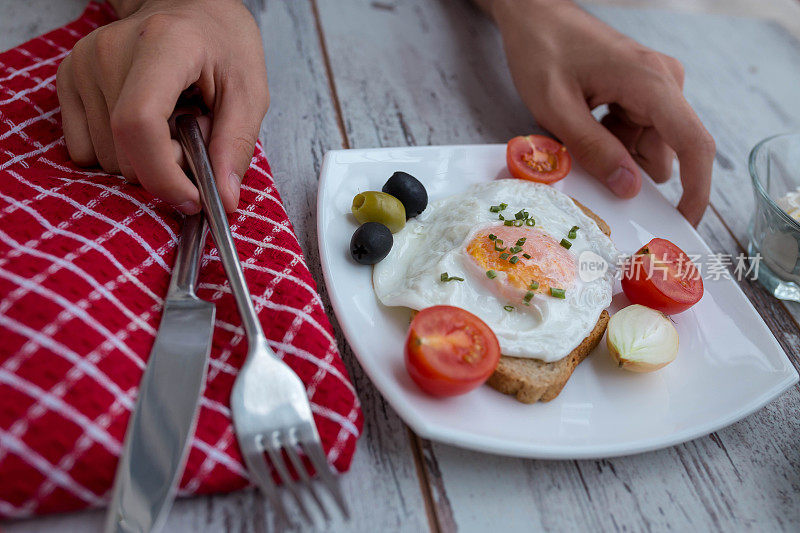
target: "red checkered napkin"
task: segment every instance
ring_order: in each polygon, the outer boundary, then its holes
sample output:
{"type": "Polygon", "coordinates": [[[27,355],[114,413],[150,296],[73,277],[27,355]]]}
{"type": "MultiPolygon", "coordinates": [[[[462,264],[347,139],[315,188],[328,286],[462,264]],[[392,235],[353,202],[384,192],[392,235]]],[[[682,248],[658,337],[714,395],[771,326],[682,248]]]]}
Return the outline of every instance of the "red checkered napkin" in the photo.
{"type": "MultiPolygon", "coordinates": [[[[167,205],[118,177],[78,168],[69,161],[62,134],[55,80],[57,66],[78,39],[115,17],[107,5],[91,2],[79,20],[0,55],[0,516],[11,517],[100,506],[107,501],[130,412],[157,329],[180,226],[180,216],[167,205]]],[[[243,180],[240,208],[231,218],[232,230],[259,316],[273,350],[299,374],[305,385],[329,461],[342,472],[349,467],[362,424],[358,400],[339,355],[332,330],[273,181],[262,147],[257,146],[254,159],[243,180]]],[[[181,489],[183,495],[240,489],[248,483],[231,423],[228,401],[232,385],[245,356],[246,338],[216,250],[209,242],[203,255],[199,296],[216,304],[217,314],[207,383],[181,489]]]]}

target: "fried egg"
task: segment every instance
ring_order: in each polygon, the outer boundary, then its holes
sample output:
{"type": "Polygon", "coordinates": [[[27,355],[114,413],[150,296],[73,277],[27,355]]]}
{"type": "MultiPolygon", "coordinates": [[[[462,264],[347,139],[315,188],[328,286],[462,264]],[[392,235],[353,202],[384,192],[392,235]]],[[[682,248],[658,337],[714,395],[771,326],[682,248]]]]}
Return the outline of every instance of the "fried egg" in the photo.
{"type": "Polygon", "coordinates": [[[569,354],[593,329],[601,312],[611,303],[616,249],[612,242],[588,216],[566,195],[550,186],[516,179],[504,179],[476,185],[462,193],[431,203],[423,213],[408,222],[402,230],[394,235],[394,244],[388,256],[374,267],[373,284],[378,299],[386,306],[402,306],[418,310],[435,305],[450,305],[462,308],[478,316],[494,331],[504,355],[555,361],[569,354]],[[600,257],[609,267],[603,274],[579,276],[579,260],[588,251],[593,259],[600,257]],[[517,212],[533,221],[506,225],[504,220],[514,220],[517,212]],[[569,238],[570,230],[576,226],[574,238],[569,238]]]}

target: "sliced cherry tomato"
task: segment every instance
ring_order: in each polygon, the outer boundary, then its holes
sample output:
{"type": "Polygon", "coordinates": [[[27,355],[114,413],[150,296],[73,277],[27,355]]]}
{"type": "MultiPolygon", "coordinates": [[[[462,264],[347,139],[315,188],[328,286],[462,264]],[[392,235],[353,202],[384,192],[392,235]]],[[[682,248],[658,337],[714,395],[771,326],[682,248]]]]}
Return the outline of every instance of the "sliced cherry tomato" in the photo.
{"type": "Polygon", "coordinates": [[[405,348],[406,367],[411,377],[423,391],[435,396],[452,396],[462,394],[474,389],[484,383],[494,371],[500,358],[500,348],[495,334],[480,318],[460,308],[449,306],[434,306],[422,310],[412,320],[405,348]]]}
{"type": "Polygon", "coordinates": [[[630,258],[625,266],[621,283],[622,289],[630,301],[655,309],[667,314],[673,314],[685,311],[700,300],[704,291],[703,282],[698,269],[681,249],[667,239],[654,238],[630,258]]]}
{"type": "Polygon", "coordinates": [[[565,177],[571,169],[571,158],[565,147],[558,142],[548,137],[538,135],[516,136],[507,143],[507,167],[514,178],[525,179],[542,183],[553,183],[565,177]]]}

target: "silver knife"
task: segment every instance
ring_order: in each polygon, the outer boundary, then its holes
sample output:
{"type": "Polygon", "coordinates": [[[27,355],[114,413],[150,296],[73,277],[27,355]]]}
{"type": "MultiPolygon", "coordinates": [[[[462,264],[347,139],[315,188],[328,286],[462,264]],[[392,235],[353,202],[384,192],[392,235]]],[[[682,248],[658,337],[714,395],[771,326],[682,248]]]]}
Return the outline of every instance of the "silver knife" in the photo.
{"type": "Polygon", "coordinates": [[[185,218],[160,325],[140,387],[138,399],[127,429],[122,455],[119,461],[105,527],[105,532],[149,532],[158,530],[163,524],[173,501],[177,485],[181,477],[196,424],[200,397],[204,388],[214,325],[215,305],[196,297],[195,288],[206,227],[203,212],[185,218]]]}

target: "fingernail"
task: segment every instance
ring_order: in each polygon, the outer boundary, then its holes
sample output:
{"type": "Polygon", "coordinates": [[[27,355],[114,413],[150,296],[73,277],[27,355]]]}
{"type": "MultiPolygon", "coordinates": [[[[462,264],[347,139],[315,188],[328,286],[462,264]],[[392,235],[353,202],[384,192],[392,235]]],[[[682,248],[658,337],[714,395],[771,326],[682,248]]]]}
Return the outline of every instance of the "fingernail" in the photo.
{"type": "Polygon", "coordinates": [[[175,206],[178,210],[187,215],[192,215],[197,213],[200,211],[200,207],[198,203],[194,201],[188,201],[183,203],[182,203],[175,206]]]}
{"type": "Polygon", "coordinates": [[[236,172],[231,172],[229,175],[229,185],[232,193],[237,194],[240,188],[242,179],[238,175],[236,172]]]}
{"type": "Polygon", "coordinates": [[[240,188],[242,179],[234,172],[229,173],[229,183],[230,191],[235,201],[234,209],[238,206],[240,195],[240,188]]]}
{"type": "Polygon", "coordinates": [[[629,197],[635,194],[636,182],[636,177],[629,169],[621,166],[608,177],[606,181],[607,186],[618,196],[625,198],[629,197]]]}

